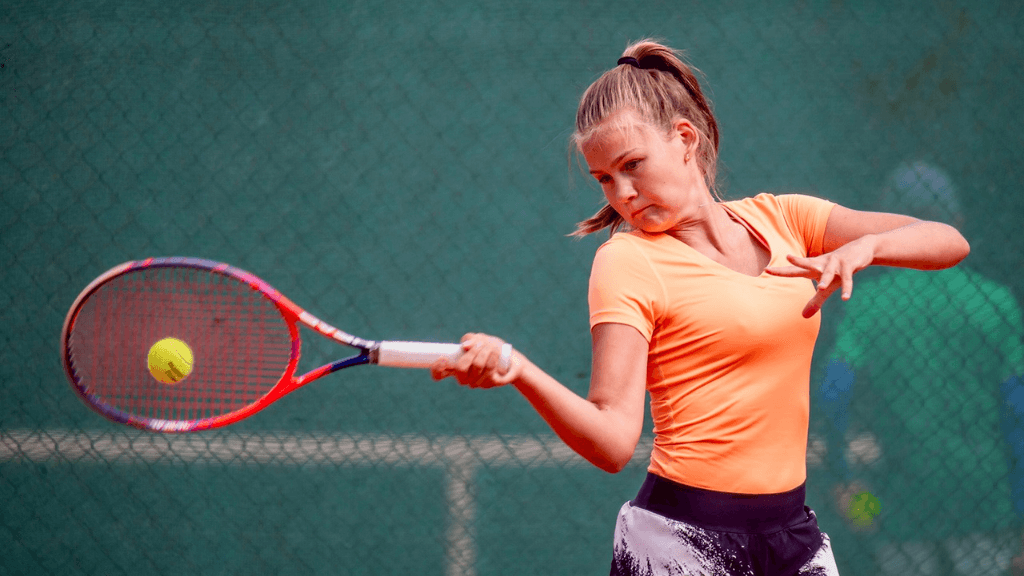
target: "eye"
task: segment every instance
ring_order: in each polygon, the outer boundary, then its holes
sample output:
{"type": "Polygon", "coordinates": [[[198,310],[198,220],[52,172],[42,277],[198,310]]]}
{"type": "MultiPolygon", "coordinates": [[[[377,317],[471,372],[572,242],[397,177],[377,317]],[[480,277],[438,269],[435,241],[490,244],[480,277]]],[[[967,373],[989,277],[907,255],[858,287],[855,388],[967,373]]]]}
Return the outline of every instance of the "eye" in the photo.
{"type": "Polygon", "coordinates": [[[606,174],[601,174],[603,175],[599,175],[595,176],[596,180],[601,184],[603,185],[608,183],[612,181],[610,176],[606,174]]]}
{"type": "Polygon", "coordinates": [[[623,171],[633,171],[639,168],[640,163],[642,159],[632,159],[623,163],[622,168],[623,171]]]}

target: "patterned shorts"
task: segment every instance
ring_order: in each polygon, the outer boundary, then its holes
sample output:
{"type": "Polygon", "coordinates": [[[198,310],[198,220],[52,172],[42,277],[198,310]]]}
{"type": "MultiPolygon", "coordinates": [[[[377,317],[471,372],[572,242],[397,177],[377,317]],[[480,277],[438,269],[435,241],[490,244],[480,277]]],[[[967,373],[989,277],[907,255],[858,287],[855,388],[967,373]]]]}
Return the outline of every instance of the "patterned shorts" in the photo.
{"type": "Polygon", "coordinates": [[[820,532],[813,511],[803,506],[803,487],[787,495],[740,496],[685,487],[650,475],[636,500],[623,504],[616,523],[611,576],[839,576],[828,536],[820,532]]]}

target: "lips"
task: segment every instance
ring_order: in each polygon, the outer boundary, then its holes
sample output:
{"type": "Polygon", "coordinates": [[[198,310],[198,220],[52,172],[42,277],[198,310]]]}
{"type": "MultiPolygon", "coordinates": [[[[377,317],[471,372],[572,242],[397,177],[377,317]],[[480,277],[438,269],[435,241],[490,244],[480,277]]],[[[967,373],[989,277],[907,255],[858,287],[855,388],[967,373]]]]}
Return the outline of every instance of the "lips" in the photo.
{"type": "Polygon", "coordinates": [[[643,207],[638,209],[632,212],[631,213],[631,218],[635,218],[636,216],[640,214],[648,208],[651,206],[645,206],[643,207]]]}

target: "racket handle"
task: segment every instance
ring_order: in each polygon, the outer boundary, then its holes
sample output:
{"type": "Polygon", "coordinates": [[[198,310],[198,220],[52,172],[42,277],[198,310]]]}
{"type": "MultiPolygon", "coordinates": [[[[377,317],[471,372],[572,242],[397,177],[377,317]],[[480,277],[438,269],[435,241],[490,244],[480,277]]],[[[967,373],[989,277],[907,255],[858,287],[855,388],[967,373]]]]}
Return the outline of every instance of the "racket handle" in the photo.
{"type": "Polygon", "coordinates": [[[406,368],[429,368],[437,359],[446,358],[453,362],[462,355],[462,348],[460,344],[395,341],[384,341],[379,344],[377,364],[384,366],[406,368]]]}
{"type": "MultiPolygon", "coordinates": [[[[444,358],[454,362],[463,354],[462,344],[395,341],[382,341],[377,351],[377,364],[383,366],[406,368],[429,368],[437,359],[444,358]]],[[[505,369],[510,365],[512,348],[510,344],[505,344],[502,348],[500,362],[505,369]]]]}

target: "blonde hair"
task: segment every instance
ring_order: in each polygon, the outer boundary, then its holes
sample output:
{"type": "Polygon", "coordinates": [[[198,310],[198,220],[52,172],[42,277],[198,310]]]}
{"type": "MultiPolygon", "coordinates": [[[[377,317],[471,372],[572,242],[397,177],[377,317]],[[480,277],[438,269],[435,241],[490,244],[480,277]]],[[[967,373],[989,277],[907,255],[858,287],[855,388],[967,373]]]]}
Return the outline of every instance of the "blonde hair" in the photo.
{"type": "MultiPolygon", "coordinates": [[[[651,39],[644,39],[629,45],[621,57],[631,60],[607,71],[587,88],[582,97],[577,111],[575,132],[572,137],[572,143],[577,153],[602,121],[614,112],[627,108],[633,109],[643,120],[668,133],[678,119],[683,118],[690,121],[700,135],[696,158],[709,189],[714,193],[718,159],[719,131],[709,101],[705,98],[696,76],[697,70],[686,63],[681,53],[651,39]]],[[[576,229],[571,235],[581,237],[609,227],[612,234],[624,225],[624,219],[608,204],[590,218],[577,224],[576,229]]]]}

